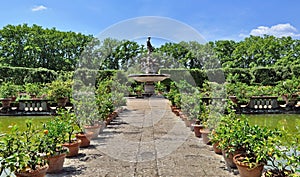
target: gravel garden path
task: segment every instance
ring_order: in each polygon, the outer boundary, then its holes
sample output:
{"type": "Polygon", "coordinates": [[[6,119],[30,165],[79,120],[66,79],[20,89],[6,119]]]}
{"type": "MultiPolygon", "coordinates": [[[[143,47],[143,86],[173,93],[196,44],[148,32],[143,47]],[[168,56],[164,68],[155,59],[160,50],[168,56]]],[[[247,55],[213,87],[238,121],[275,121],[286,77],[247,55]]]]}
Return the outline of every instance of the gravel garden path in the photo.
{"type": "Polygon", "coordinates": [[[156,177],[160,176],[167,177],[225,177],[238,176],[226,170],[225,163],[222,156],[214,153],[211,146],[206,145],[202,142],[202,138],[195,137],[191,129],[185,126],[184,122],[171,111],[168,100],[156,97],[142,99],[128,98],[127,105],[122,113],[115,119],[99,134],[98,138],[91,141],[91,146],[87,148],[81,148],[79,156],[72,158],[67,158],[65,161],[63,172],[58,174],[47,174],[48,177],[62,176],[111,177],[147,177],[156,177]]]}

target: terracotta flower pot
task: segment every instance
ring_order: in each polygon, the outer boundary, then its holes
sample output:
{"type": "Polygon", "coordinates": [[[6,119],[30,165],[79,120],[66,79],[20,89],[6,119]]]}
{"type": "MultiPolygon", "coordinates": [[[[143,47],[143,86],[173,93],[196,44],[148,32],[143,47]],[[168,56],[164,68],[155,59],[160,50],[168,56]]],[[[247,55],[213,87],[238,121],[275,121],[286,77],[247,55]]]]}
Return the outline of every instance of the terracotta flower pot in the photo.
{"type": "Polygon", "coordinates": [[[35,170],[28,171],[24,172],[20,172],[16,173],[15,174],[16,177],[45,177],[46,175],[46,173],[49,167],[47,166],[49,165],[44,165],[46,166],[43,166],[35,170]]]}
{"type": "Polygon", "coordinates": [[[219,143],[218,142],[213,144],[213,149],[216,154],[222,154],[222,150],[218,147],[219,143]]]}
{"type": "Polygon", "coordinates": [[[292,174],[292,171],[288,170],[281,170],[273,169],[269,169],[265,171],[264,171],[262,176],[265,177],[284,177],[292,174]]]}
{"type": "Polygon", "coordinates": [[[106,125],[106,126],[110,124],[112,120],[112,117],[108,116],[105,121],[106,125]]]}
{"type": "Polygon", "coordinates": [[[195,119],[190,119],[190,130],[193,131],[194,131],[194,127],[193,126],[195,123],[196,122],[195,119]]]}
{"type": "Polygon", "coordinates": [[[200,128],[201,129],[205,128],[203,127],[205,126],[201,125],[194,124],[192,125],[194,129],[195,136],[200,138],[201,136],[200,128]]]}
{"type": "Polygon", "coordinates": [[[211,144],[209,137],[209,135],[211,131],[208,129],[201,129],[200,132],[202,137],[203,143],[208,145],[211,144]]]}
{"type": "Polygon", "coordinates": [[[181,120],[184,121],[189,118],[187,116],[183,114],[183,115],[180,116],[181,120]]]}
{"type": "Polygon", "coordinates": [[[7,108],[11,106],[10,105],[12,101],[10,98],[4,98],[6,99],[1,99],[2,105],[3,108],[7,108]]]}
{"type": "Polygon", "coordinates": [[[184,120],[186,127],[190,127],[191,125],[190,120],[188,119],[184,119],[184,120]]]}
{"type": "Polygon", "coordinates": [[[69,154],[68,152],[67,157],[73,157],[78,155],[81,141],[79,140],[77,140],[71,143],[64,143],[63,146],[68,148],[69,150],[69,154]]]}
{"type": "Polygon", "coordinates": [[[66,97],[62,98],[57,98],[56,102],[57,100],[57,106],[60,107],[65,107],[68,100],[68,98],[66,97]]]}
{"type": "Polygon", "coordinates": [[[177,107],[175,106],[171,106],[171,110],[173,113],[176,108],[177,110],[177,107]]]}
{"type": "Polygon", "coordinates": [[[92,132],[93,133],[91,137],[91,139],[96,139],[98,136],[100,132],[101,126],[103,125],[98,124],[97,125],[89,126],[84,126],[85,132],[85,133],[89,133],[92,132]]]}
{"type": "Polygon", "coordinates": [[[253,168],[249,168],[249,166],[239,161],[240,158],[243,158],[243,156],[242,154],[238,154],[233,157],[234,162],[236,165],[238,169],[240,176],[241,177],[261,177],[264,166],[264,164],[262,163],[258,164],[253,168]]]}
{"type": "Polygon", "coordinates": [[[47,171],[47,173],[55,173],[59,172],[63,169],[63,165],[65,160],[66,155],[64,152],[63,154],[55,155],[57,156],[52,156],[47,158],[49,167],[47,171]]]}
{"type": "Polygon", "coordinates": [[[117,116],[118,118],[118,111],[116,110],[111,113],[113,117],[114,120],[117,116]]]}
{"type": "Polygon", "coordinates": [[[76,134],[76,138],[80,140],[81,140],[80,147],[88,147],[90,145],[90,141],[93,135],[93,132],[89,132],[85,133],[80,133],[76,134]]]}
{"type": "Polygon", "coordinates": [[[233,103],[237,104],[238,102],[237,97],[235,96],[229,96],[229,98],[233,103]]]}
{"type": "Polygon", "coordinates": [[[233,158],[235,155],[240,153],[242,151],[229,152],[226,150],[222,150],[222,154],[225,161],[226,165],[230,172],[231,169],[236,169],[237,167],[233,160],[233,158]]]}

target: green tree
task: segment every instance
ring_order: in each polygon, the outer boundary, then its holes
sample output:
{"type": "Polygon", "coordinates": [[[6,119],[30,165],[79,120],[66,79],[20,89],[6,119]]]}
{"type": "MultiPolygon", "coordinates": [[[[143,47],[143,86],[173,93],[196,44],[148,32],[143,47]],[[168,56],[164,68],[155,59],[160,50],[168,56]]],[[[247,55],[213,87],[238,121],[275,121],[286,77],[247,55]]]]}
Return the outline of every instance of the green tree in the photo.
{"type": "Polygon", "coordinates": [[[36,25],[29,26],[26,24],[14,26],[15,25],[8,25],[4,27],[0,31],[0,61],[2,66],[26,67],[31,68],[36,68],[41,67],[57,71],[61,70],[65,71],[69,71],[74,70],[86,43],[92,39],[92,36],[84,35],[80,33],[70,32],[65,32],[59,31],[54,28],[50,29],[44,29],[40,26],[36,25]]]}

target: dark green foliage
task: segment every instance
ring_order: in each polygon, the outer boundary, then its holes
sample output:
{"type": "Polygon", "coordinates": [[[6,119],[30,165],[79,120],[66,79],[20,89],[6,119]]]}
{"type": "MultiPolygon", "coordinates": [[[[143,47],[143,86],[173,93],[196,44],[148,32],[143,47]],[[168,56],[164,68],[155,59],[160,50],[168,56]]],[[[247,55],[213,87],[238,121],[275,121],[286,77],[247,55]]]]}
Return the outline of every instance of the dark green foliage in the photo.
{"type": "Polygon", "coordinates": [[[160,72],[162,74],[170,74],[170,80],[167,80],[163,82],[167,85],[170,85],[166,83],[170,81],[180,82],[180,80],[184,80],[188,83],[194,86],[202,86],[202,84],[201,83],[208,79],[204,71],[199,69],[189,69],[191,70],[183,69],[161,69],[160,72]]]}
{"type": "Polygon", "coordinates": [[[34,82],[42,83],[46,83],[50,82],[55,79],[58,75],[59,74],[55,71],[42,68],[30,68],[16,67],[0,66],[0,80],[4,82],[12,82],[18,85],[22,85],[26,83],[36,83],[34,82]]]}
{"type": "Polygon", "coordinates": [[[221,84],[225,82],[225,78],[223,69],[219,68],[215,69],[210,69],[206,71],[208,79],[211,82],[215,82],[221,84]]]}
{"type": "Polygon", "coordinates": [[[292,75],[296,77],[300,77],[300,65],[295,65],[291,66],[292,75]]]}
{"type": "Polygon", "coordinates": [[[104,80],[108,80],[112,79],[113,76],[117,74],[116,73],[119,71],[115,70],[100,70],[99,69],[98,74],[96,81],[99,82],[104,80]]]}
{"type": "Polygon", "coordinates": [[[190,73],[195,81],[195,82],[197,86],[198,87],[202,87],[203,83],[208,79],[207,75],[203,70],[197,69],[192,69],[191,68],[190,73]]]}
{"type": "Polygon", "coordinates": [[[173,81],[179,82],[181,80],[185,80],[192,85],[198,86],[198,87],[202,88],[203,83],[206,81],[221,83],[224,83],[226,77],[226,81],[230,83],[244,83],[248,85],[276,85],[278,82],[292,78],[292,76],[299,77],[300,75],[300,65],[295,65],[297,66],[289,67],[278,66],[272,67],[262,67],[249,69],[247,68],[236,68],[214,69],[207,70],[195,69],[161,69],[159,73],[166,74],[170,74],[172,78],[162,81],[169,89],[170,82],[173,81]]]}
{"type": "MultiPolygon", "coordinates": [[[[117,70],[127,71],[133,68],[142,69],[141,64],[146,55],[146,51],[144,45],[139,45],[137,42],[125,40],[119,40],[108,38],[100,41],[92,36],[87,36],[79,33],[58,31],[54,28],[50,29],[44,29],[40,26],[36,25],[29,26],[25,24],[23,25],[8,25],[0,30],[0,82],[12,82],[19,85],[27,83],[49,83],[59,77],[66,75],[80,81],[85,85],[96,85],[99,81],[116,74],[117,70]]],[[[177,43],[167,43],[155,49],[152,56],[156,61],[162,73],[171,74],[171,78],[163,81],[168,88],[171,81],[186,80],[189,84],[201,87],[206,80],[219,83],[230,82],[234,83],[241,82],[250,85],[275,85],[278,81],[289,79],[300,76],[300,52],[300,44],[299,40],[288,37],[277,38],[273,36],[264,35],[266,36],[250,36],[239,42],[227,40],[222,40],[201,44],[195,41],[184,41],[177,43]]]]}
{"type": "Polygon", "coordinates": [[[252,74],[253,72],[254,78],[255,78],[254,83],[259,83],[263,85],[272,85],[276,84],[273,82],[275,81],[277,77],[276,76],[276,70],[273,68],[254,68],[252,74]]]}
{"type": "Polygon", "coordinates": [[[242,83],[251,84],[254,78],[250,69],[246,68],[225,68],[224,71],[226,78],[227,81],[231,83],[242,82],[242,83]]]}
{"type": "Polygon", "coordinates": [[[282,66],[278,66],[273,68],[275,69],[277,78],[276,77],[276,82],[283,80],[291,79],[293,77],[293,73],[292,72],[291,67],[282,66]]]}
{"type": "Polygon", "coordinates": [[[16,25],[18,26],[8,25],[0,30],[0,57],[1,65],[4,66],[25,67],[30,68],[37,68],[41,67],[57,71],[67,71],[74,70],[82,52],[84,50],[84,46],[92,39],[92,36],[87,36],[80,33],[70,32],[63,32],[59,31],[54,28],[50,29],[44,29],[40,26],[36,25],[31,26],[31,27],[26,24],[21,25],[16,25]]]}

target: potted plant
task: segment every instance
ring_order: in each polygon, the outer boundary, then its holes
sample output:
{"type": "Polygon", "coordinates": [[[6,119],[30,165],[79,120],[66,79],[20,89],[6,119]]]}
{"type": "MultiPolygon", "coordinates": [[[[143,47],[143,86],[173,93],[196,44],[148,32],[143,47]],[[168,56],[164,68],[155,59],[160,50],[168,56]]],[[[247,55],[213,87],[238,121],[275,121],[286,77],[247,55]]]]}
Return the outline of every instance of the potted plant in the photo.
{"type": "Polygon", "coordinates": [[[65,141],[65,137],[66,131],[65,126],[66,128],[66,122],[62,121],[58,116],[54,117],[46,123],[45,123],[43,127],[44,129],[44,135],[42,139],[41,140],[44,144],[45,149],[46,157],[49,167],[47,171],[47,173],[55,173],[60,172],[63,168],[64,161],[67,153],[68,153],[68,149],[62,146],[62,145],[65,141]]]}
{"type": "Polygon", "coordinates": [[[92,87],[81,86],[74,90],[74,92],[72,102],[74,106],[74,110],[78,121],[80,125],[84,130],[81,131],[84,132],[88,133],[92,132],[92,138],[96,138],[98,136],[101,126],[100,122],[99,121],[99,114],[98,107],[96,104],[95,89],[96,88],[92,87]]]}
{"type": "Polygon", "coordinates": [[[294,77],[292,79],[288,79],[284,81],[280,81],[276,86],[275,89],[282,97],[285,102],[287,107],[292,107],[296,104],[299,97],[298,93],[300,88],[300,83],[298,78],[294,77]]]}
{"type": "Polygon", "coordinates": [[[99,82],[95,97],[96,97],[96,104],[98,107],[99,115],[98,120],[103,121],[105,121],[105,124],[108,125],[112,120],[110,116],[108,115],[114,111],[114,107],[112,98],[111,85],[112,80],[101,80],[103,81],[99,82]]]}
{"type": "Polygon", "coordinates": [[[59,108],[60,107],[64,107],[66,104],[68,100],[71,96],[72,90],[72,86],[73,82],[72,80],[68,80],[64,81],[60,79],[58,79],[53,81],[49,84],[48,85],[48,93],[49,97],[57,102],[59,108]]]}
{"type": "Polygon", "coordinates": [[[263,168],[266,164],[269,157],[270,151],[275,148],[274,144],[277,140],[276,137],[280,135],[280,131],[276,130],[272,130],[265,127],[260,127],[256,125],[252,126],[246,123],[245,126],[240,129],[240,140],[242,140],[241,144],[245,151],[244,153],[236,154],[233,158],[234,162],[237,166],[241,177],[260,177],[262,173],[263,168]]]}
{"type": "Polygon", "coordinates": [[[224,108],[223,108],[225,104],[224,102],[218,99],[219,100],[214,100],[214,98],[208,106],[206,106],[207,110],[207,116],[204,120],[204,124],[205,128],[200,131],[202,135],[203,142],[206,144],[211,144],[211,133],[217,128],[220,123],[222,115],[223,113],[224,115],[224,108]]]}
{"type": "Polygon", "coordinates": [[[158,95],[164,95],[164,94],[166,90],[166,86],[161,82],[157,82],[156,84],[155,82],[155,89],[158,95]]]}
{"type": "MultiPolygon", "coordinates": [[[[179,115],[183,113],[188,117],[184,119],[186,126],[191,128],[192,132],[194,129],[194,124],[198,118],[200,114],[201,97],[198,89],[190,84],[186,81],[181,81],[176,85],[178,85],[178,89],[180,93],[178,91],[175,95],[174,102],[176,106],[176,107],[180,108],[179,115]]],[[[196,131],[196,136],[200,135],[200,131],[196,131]]]]}
{"type": "Polygon", "coordinates": [[[76,135],[77,138],[81,139],[82,143],[81,142],[81,147],[85,147],[89,146],[90,142],[90,139],[94,139],[98,137],[102,125],[100,120],[99,119],[100,115],[99,112],[98,107],[96,104],[96,100],[94,90],[93,92],[81,91],[74,95],[74,100],[72,101],[73,103],[75,112],[79,125],[81,131],[77,134],[76,135]]]}
{"type": "Polygon", "coordinates": [[[41,88],[40,84],[36,83],[27,83],[24,85],[25,89],[27,95],[30,95],[31,98],[34,99],[38,96],[40,95],[41,91],[42,88],[41,88]]]}
{"type": "MultiPolygon", "coordinates": [[[[300,149],[299,145],[300,141],[300,127],[296,126],[296,130],[293,134],[289,133],[285,130],[281,130],[282,134],[282,136],[277,136],[276,141],[275,140],[273,145],[276,147],[274,149],[270,149],[268,159],[269,165],[268,163],[269,168],[268,169],[264,174],[264,176],[269,177],[277,177],[296,176],[300,176],[300,170],[299,172],[300,164],[300,149]]],[[[298,125],[300,124],[299,120],[296,124],[298,125]]]]}
{"type": "Polygon", "coordinates": [[[113,119],[113,117],[109,116],[111,112],[112,112],[114,108],[113,109],[113,105],[110,94],[105,94],[101,96],[99,96],[101,95],[97,96],[97,103],[99,107],[98,106],[99,114],[100,116],[98,117],[102,120],[105,120],[105,124],[107,125],[111,124],[110,123],[113,119]]]}
{"type": "Polygon", "coordinates": [[[222,150],[222,154],[229,172],[233,169],[237,168],[235,163],[233,161],[233,156],[239,153],[244,152],[244,148],[242,143],[243,139],[240,138],[243,136],[243,127],[248,126],[248,123],[245,118],[241,115],[238,115],[234,112],[232,111],[227,114],[222,116],[218,125],[214,130],[214,132],[211,136],[211,142],[214,143],[218,143],[218,147],[222,150]]]}
{"type": "Polygon", "coordinates": [[[184,93],[182,96],[182,109],[185,115],[186,114],[188,116],[189,120],[192,120],[192,122],[191,126],[193,130],[196,137],[201,137],[201,132],[199,131],[205,127],[203,124],[205,119],[207,119],[207,107],[205,103],[203,102],[202,102],[200,94],[198,94],[187,96],[184,93]]]}
{"type": "Polygon", "coordinates": [[[245,83],[239,82],[235,82],[237,83],[230,83],[226,84],[227,93],[231,96],[228,97],[236,104],[241,104],[246,105],[250,100],[250,98],[253,94],[253,89],[245,83]]]}
{"type": "Polygon", "coordinates": [[[175,98],[178,93],[179,95],[179,92],[176,86],[175,82],[171,82],[170,86],[170,90],[169,91],[166,95],[168,99],[171,103],[171,106],[173,112],[173,108],[176,108],[175,102],[175,98]]]}
{"type": "Polygon", "coordinates": [[[126,84],[119,83],[122,81],[120,81],[116,78],[113,79],[111,83],[111,99],[114,106],[114,110],[117,111],[121,110],[123,105],[124,107],[126,104],[126,97],[125,99],[124,95],[128,95],[129,91],[129,87],[126,86],[126,84]]]}
{"type": "Polygon", "coordinates": [[[142,84],[138,84],[138,85],[134,87],[134,90],[138,97],[142,97],[142,93],[144,88],[144,85],[142,84]]]}
{"type": "Polygon", "coordinates": [[[2,109],[4,110],[9,108],[10,106],[10,104],[13,100],[14,102],[18,93],[18,87],[14,84],[10,82],[5,82],[1,84],[0,89],[0,96],[2,103],[2,109]]]}
{"type": "Polygon", "coordinates": [[[0,174],[5,173],[9,176],[13,173],[17,176],[21,177],[24,176],[45,176],[46,172],[48,168],[47,162],[44,157],[44,153],[40,150],[44,149],[43,144],[40,140],[43,137],[42,132],[37,129],[33,126],[31,121],[26,121],[26,129],[23,131],[19,131],[16,125],[11,128],[10,132],[2,136],[0,143],[1,144],[0,155],[0,162],[1,160],[0,174]]]}
{"type": "Polygon", "coordinates": [[[74,112],[72,112],[63,108],[59,108],[58,111],[58,119],[59,117],[60,121],[64,121],[66,123],[65,128],[66,134],[65,141],[63,144],[63,146],[68,148],[69,150],[69,154],[68,152],[67,157],[70,157],[77,156],[79,152],[79,149],[81,141],[75,138],[75,133],[79,131],[80,131],[78,125],[77,119],[74,112]]]}

